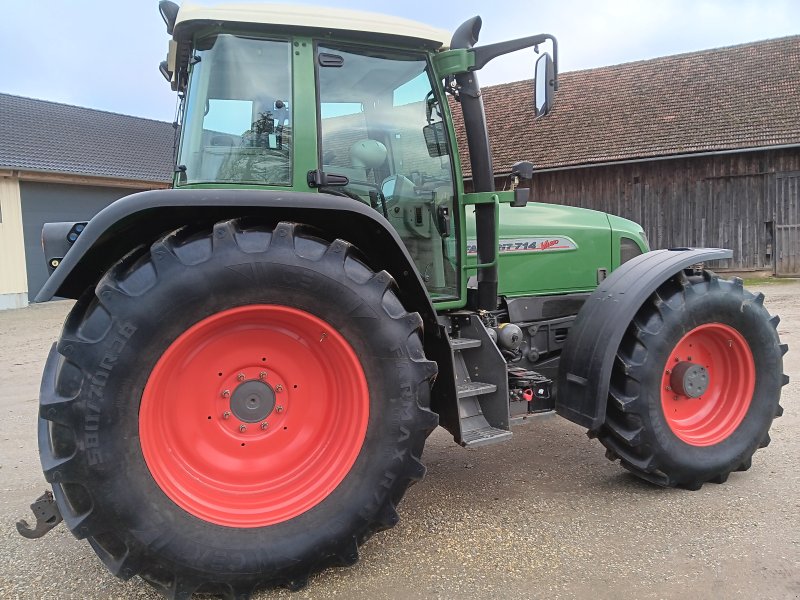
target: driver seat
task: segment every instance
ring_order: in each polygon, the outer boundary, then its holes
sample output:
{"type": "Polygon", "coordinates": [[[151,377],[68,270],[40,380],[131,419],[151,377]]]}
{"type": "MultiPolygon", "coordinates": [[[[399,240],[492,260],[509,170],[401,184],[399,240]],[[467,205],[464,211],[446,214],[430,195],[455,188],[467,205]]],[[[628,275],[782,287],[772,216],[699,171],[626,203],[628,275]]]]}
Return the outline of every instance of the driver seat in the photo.
{"type": "Polygon", "coordinates": [[[381,167],[386,161],[388,154],[386,146],[382,143],[376,140],[370,139],[358,140],[350,146],[350,156],[353,167],[368,169],[375,169],[381,167]]]}

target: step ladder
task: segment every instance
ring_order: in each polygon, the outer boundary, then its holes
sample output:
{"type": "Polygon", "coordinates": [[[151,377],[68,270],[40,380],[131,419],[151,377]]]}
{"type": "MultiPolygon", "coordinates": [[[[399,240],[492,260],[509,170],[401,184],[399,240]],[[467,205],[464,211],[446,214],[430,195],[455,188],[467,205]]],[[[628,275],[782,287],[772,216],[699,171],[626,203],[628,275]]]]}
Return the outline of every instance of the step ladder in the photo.
{"type": "Polygon", "coordinates": [[[474,447],[508,440],[513,435],[509,428],[509,406],[506,361],[486,330],[478,316],[473,314],[454,315],[453,335],[449,340],[453,358],[460,429],[459,443],[467,447],[474,447]]]}

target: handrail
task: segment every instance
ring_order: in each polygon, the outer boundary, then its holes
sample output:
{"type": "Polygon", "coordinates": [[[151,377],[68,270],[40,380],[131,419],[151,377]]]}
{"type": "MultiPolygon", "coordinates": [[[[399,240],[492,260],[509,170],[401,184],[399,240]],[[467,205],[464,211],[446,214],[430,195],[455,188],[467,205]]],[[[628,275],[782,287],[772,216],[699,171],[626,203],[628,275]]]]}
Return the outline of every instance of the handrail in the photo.
{"type": "MultiPolygon", "coordinates": [[[[511,198],[508,202],[513,201],[513,192],[477,192],[463,194],[462,198],[465,205],[489,204],[495,204],[495,232],[499,232],[499,204],[501,203],[500,194],[508,194],[511,198]]],[[[477,270],[496,267],[498,263],[497,254],[495,252],[495,259],[490,262],[471,265],[464,263],[462,267],[463,271],[477,270]]]]}

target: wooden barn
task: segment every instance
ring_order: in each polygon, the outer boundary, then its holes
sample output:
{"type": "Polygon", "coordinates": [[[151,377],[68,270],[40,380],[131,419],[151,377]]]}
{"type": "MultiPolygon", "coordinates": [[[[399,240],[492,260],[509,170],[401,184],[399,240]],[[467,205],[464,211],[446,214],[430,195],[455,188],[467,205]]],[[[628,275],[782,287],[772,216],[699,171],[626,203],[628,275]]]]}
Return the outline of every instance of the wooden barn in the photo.
{"type": "MultiPolygon", "coordinates": [[[[733,249],[733,258],[714,266],[721,270],[800,275],[800,35],[772,40],[561,74],[553,113],[534,121],[531,80],[488,87],[483,92],[499,190],[508,186],[510,166],[518,160],[530,160],[538,168],[534,177],[535,196],[539,201],[580,206],[616,214],[642,223],[653,248],[689,246],[727,247],[733,249]]],[[[466,139],[459,139],[459,147],[465,152],[466,139]]]]}

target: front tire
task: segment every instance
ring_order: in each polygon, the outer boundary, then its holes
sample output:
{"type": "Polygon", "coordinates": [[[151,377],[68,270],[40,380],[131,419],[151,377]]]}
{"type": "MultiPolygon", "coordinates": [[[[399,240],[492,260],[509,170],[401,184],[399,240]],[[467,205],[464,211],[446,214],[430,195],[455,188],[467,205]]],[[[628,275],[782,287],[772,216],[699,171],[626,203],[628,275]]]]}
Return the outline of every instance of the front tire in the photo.
{"type": "Polygon", "coordinates": [[[112,573],[124,578],[138,574],[170,597],[186,598],[199,591],[241,598],[260,586],[304,587],[310,574],[329,565],[348,565],[358,560],[358,546],[377,531],[393,526],[398,518],[395,508],[408,486],[425,474],[420,459],[424,441],[439,420],[429,409],[429,391],[437,368],[423,356],[420,315],[407,313],[395,294],[393,279],[385,272],[371,272],[347,241],[324,242],[302,226],[280,222],[274,230],[237,220],[218,223],[211,232],[180,230],[122,260],[74,307],[48,360],[42,386],[39,435],[41,461],[66,523],[77,537],[86,538],[112,573]]]}
{"type": "Polygon", "coordinates": [[[662,486],[697,489],[707,482],[723,483],[732,471],[748,470],[753,453],[770,442],[768,431],[774,418],[783,414],[779,403],[781,387],[789,381],[783,373],[782,358],[786,351],[777,334],[778,317],[771,317],[763,306],[763,296],[744,291],[741,279],[723,280],[710,271],[703,271],[702,276],[688,276],[682,272],[664,283],[638,311],[621,342],[613,369],[605,422],[598,435],[611,460],[620,459],[622,465],[637,476],[662,486]]]}

